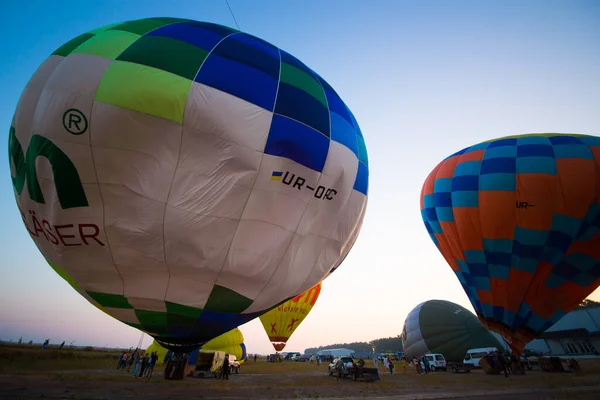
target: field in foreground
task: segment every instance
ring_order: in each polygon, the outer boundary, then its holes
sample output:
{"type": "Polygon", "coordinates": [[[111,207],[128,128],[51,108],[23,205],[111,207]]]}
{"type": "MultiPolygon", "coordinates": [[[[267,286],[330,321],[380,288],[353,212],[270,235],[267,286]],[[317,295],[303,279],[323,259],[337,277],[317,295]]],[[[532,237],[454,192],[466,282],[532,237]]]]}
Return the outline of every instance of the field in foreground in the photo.
{"type": "Polygon", "coordinates": [[[532,371],[523,376],[491,376],[477,370],[468,374],[438,373],[419,376],[409,369],[405,375],[401,369],[393,375],[381,374],[381,381],[369,383],[341,380],[328,376],[326,363],[320,366],[306,362],[267,363],[263,360],[243,364],[240,375],[232,375],[229,381],[189,378],[182,381],[165,381],[162,377],[160,365],[152,378],[133,378],[122,370],[116,370],[118,353],[105,351],[61,350],[0,346],[0,398],[28,400],[36,398],[71,399],[112,399],[125,400],[141,398],[151,400],[166,399],[229,398],[360,398],[431,399],[437,398],[508,399],[597,399],[600,388],[600,360],[581,360],[582,373],[547,373],[532,371]]]}

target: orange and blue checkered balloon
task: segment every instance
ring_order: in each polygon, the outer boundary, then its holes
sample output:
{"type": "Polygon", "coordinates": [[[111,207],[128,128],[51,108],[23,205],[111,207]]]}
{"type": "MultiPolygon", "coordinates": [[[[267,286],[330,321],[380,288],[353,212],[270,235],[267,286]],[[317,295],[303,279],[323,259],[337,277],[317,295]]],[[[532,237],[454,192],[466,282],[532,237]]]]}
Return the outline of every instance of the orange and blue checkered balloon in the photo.
{"type": "Polygon", "coordinates": [[[463,149],[440,162],[426,179],[421,192],[421,214],[429,235],[457,276],[483,325],[503,335],[516,353],[521,353],[527,343],[546,330],[574,308],[600,285],[600,137],[570,134],[529,134],[488,141],[463,149]]]}

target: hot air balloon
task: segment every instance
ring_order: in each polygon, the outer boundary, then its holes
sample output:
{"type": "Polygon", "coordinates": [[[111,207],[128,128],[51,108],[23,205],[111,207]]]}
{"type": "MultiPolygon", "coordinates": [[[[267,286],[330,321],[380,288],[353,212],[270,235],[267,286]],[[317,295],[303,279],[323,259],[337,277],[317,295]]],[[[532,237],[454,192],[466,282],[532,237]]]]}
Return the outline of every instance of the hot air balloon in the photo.
{"type": "Polygon", "coordinates": [[[27,230],[50,266],[91,303],[113,317],[148,334],[167,347],[197,346],[254,318],[315,285],[340,264],[357,238],[366,208],[368,188],[368,160],[363,136],[351,111],[327,82],[294,56],[257,37],[215,24],[175,18],[149,18],[110,25],[82,34],[56,49],[36,71],[21,95],[10,129],[9,149],[15,198],[27,230]]]}
{"type": "Polygon", "coordinates": [[[410,312],[406,318],[401,336],[404,354],[410,359],[429,353],[441,353],[447,361],[461,362],[469,349],[475,348],[494,347],[503,350],[505,346],[491,332],[484,328],[473,313],[460,305],[444,300],[429,300],[418,305],[410,312]]]}
{"type": "Polygon", "coordinates": [[[600,138],[583,135],[550,133],[508,137],[481,143],[464,149],[443,160],[428,176],[421,191],[421,214],[430,236],[457,276],[483,325],[505,336],[515,353],[520,354],[526,344],[551,326],[597,288],[600,283],[600,138]]]}
{"type": "Polygon", "coordinates": [[[276,351],[282,351],[285,347],[292,334],[303,321],[312,309],[318,298],[321,290],[322,282],[309,289],[309,290],[274,308],[260,316],[260,320],[273,346],[276,351]]]}

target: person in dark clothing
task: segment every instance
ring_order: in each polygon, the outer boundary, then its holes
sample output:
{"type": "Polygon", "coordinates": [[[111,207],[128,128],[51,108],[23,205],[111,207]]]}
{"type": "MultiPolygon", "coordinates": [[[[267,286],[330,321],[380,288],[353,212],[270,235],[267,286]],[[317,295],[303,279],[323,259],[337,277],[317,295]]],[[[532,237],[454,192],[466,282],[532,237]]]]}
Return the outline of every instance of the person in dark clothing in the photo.
{"type": "Polygon", "coordinates": [[[222,379],[229,379],[229,355],[227,354],[226,353],[222,368],[222,379]]]}
{"type": "Polygon", "coordinates": [[[137,376],[141,377],[144,376],[147,368],[149,359],[149,355],[146,353],[142,358],[141,369],[140,367],[139,375],[137,376]]]}
{"type": "Polygon", "coordinates": [[[506,378],[507,376],[508,378],[508,373],[505,360],[503,354],[498,351],[497,350],[495,355],[496,357],[496,362],[502,373],[503,371],[506,378]]]}

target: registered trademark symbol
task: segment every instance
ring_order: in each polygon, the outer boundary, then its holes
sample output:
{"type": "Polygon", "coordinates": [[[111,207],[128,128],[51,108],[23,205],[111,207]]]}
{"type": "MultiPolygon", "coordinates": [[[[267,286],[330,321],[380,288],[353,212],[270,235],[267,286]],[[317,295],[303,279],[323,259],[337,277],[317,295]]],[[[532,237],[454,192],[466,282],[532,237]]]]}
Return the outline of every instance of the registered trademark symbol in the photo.
{"type": "Polygon", "coordinates": [[[66,110],[62,118],[63,127],[70,133],[76,135],[81,135],[87,130],[88,126],[88,122],[84,114],[80,110],[73,108],[66,110]]]}

